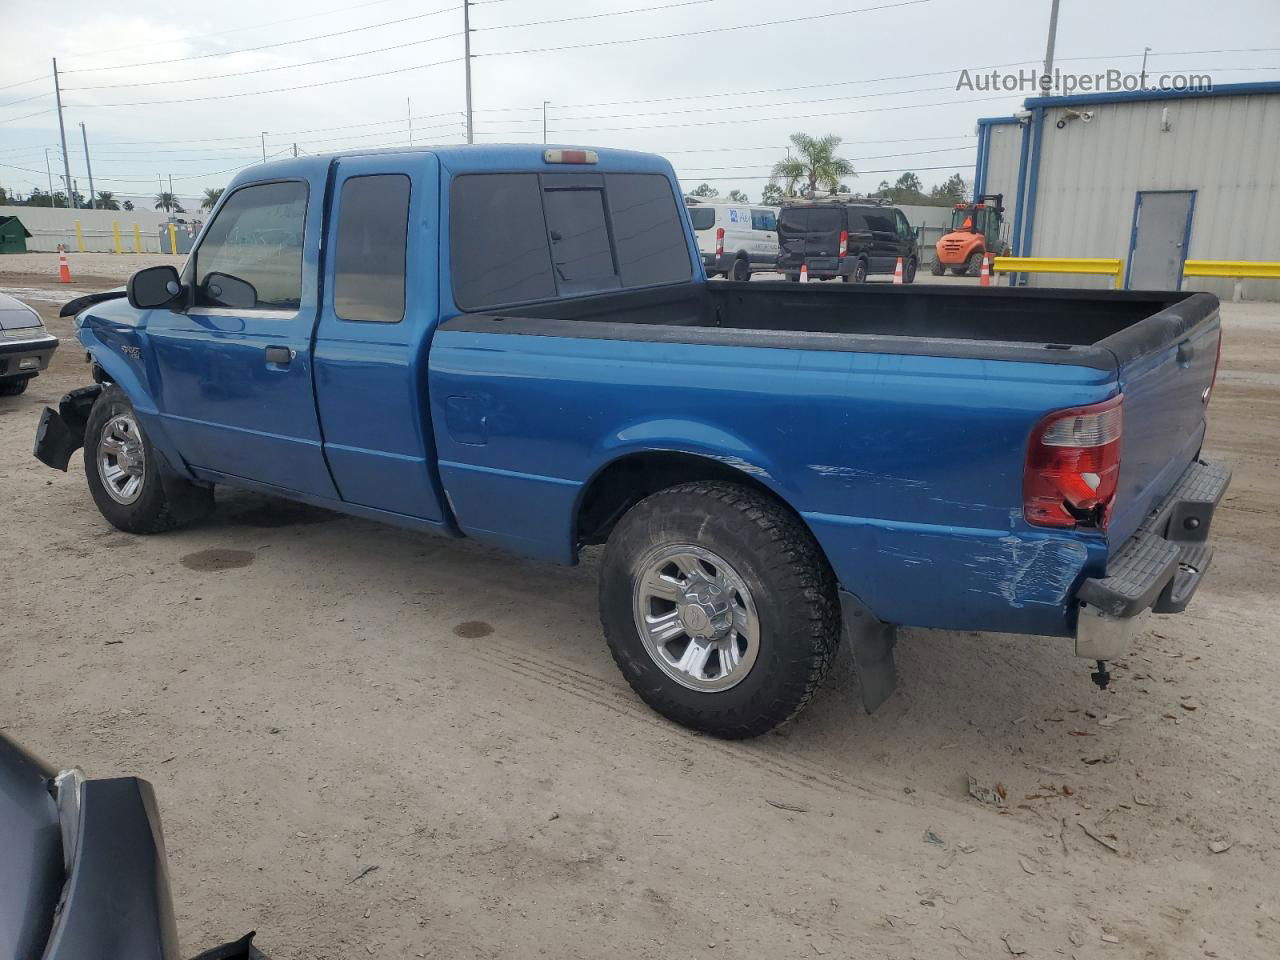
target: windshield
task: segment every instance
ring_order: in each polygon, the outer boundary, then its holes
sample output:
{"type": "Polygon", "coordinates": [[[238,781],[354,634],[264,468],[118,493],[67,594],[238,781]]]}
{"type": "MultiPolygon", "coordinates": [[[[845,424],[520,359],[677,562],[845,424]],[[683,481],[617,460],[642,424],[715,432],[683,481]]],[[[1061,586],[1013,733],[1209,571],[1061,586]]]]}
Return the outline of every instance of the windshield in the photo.
{"type": "Polygon", "coordinates": [[[716,216],[714,208],[702,206],[689,207],[692,224],[695,231],[700,231],[709,229],[715,225],[716,216]]]}
{"type": "Polygon", "coordinates": [[[973,212],[972,208],[962,208],[953,210],[952,225],[952,230],[973,230],[973,212]]]}
{"type": "Polygon", "coordinates": [[[778,218],[778,229],[780,233],[793,234],[836,233],[843,227],[843,210],[836,208],[808,207],[783,208],[778,218]]]}

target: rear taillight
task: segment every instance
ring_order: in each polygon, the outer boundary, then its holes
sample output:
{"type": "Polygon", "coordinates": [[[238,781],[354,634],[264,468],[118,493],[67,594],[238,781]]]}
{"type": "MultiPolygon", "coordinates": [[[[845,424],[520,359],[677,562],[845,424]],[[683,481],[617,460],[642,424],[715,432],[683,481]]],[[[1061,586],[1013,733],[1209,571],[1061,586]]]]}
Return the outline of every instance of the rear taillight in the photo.
{"type": "Polygon", "coordinates": [[[1027,522],[1038,526],[1106,528],[1117,489],[1122,431],[1122,395],[1101,403],[1057,411],[1045,417],[1031,433],[1024,474],[1024,516],[1027,522]]]}
{"type": "Polygon", "coordinates": [[[716,232],[716,256],[722,256],[724,252],[724,247],[725,231],[723,227],[719,227],[716,232]]]}
{"type": "Polygon", "coordinates": [[[839,251],[838,255],[842,258],[846,256],[848,244],[848,233],[846,230],[842,230],[839,235],[839,251]]]}

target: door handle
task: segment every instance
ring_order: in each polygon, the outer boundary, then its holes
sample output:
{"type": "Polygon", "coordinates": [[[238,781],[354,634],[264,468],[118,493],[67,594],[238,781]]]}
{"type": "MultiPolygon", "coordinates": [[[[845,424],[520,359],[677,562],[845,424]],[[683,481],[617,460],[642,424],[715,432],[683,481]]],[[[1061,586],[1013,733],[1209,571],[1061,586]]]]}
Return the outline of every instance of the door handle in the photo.
{"type": "Polygon", "coordinates": [[[287,347],[281,346],[267,346],[265,349],[265,358],[267,363],[282,366],[288,366],[295,354],[293,350],[287,347]]]}
{"type": "Polygon", "coordinates": [[[1191,340],[1189,339],[1178,343],[1176,359],[1179,364],[1183,366],[1188,366],[1194,357],[1195,353],[1195,348],[1191,340]]]}

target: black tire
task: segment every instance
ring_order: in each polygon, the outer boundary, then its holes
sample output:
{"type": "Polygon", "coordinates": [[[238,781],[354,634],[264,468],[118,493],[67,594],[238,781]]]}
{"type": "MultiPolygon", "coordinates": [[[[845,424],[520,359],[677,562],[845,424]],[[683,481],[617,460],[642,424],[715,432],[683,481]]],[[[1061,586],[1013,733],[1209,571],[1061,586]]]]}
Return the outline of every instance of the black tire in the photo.
{"type": "Polygon", "coordinates": [[[32,377],[31,376],[14,379],[8,379],[0,381],[0,396],[15,396],[23,394],[27,388],[32,377]]]}
{"type": "Polygon", "coordinates": [[[608,539],[602,566],[599,593],[601,622],[614,660],[636,693],[657,712],[680,724],[724,738],[736,739],[762,735],[803,710],[823,679],[838,644],[841,629],[836,581],[811,532],[781,504],[744,486],[726,482],[699,481],[669,487],[641,501],[622,518],[608,539]],[[758,617],[758,646],[754,661],[736,684],[717,691],[695,690],[674,680],[649,651],[636,624],[634,593],[645,564],[655,549],[691,543],[724,559],[745,585],[758,617]]]}
{"type": "MultiPolygon", "coordinates": [[[[183,524],[172,509],[165,482],[161,474],[161,460],[137,420],[136,414],[126,394],[118,386],[110,385],[104,388],[92,408],[86,424],[84,450],[84,463],[86,478],[94,502],[105,519],[121,531],[137,534],[153,534],[175,529],[183,524]],[[123,502],[107,490],[107,482],[99,471],[98,452],[103,432],[113,420],[121,416],[129,418],[137,432],[142,452],[141,485],[131,502],[123,502]]],[[[198,487],[178,479],[168,478],[168,486],[183,484],[190,489],[192,499],[207,499],[211,508],[213,493],[212,488],[198,487]]]]}
{"type": "Polygon", "coordinates": [[[966,261],[964,273],[970,277],[979,277],[983,258],[983,253],[979,251],[975,251],[969,255],[966,261]]]}
{"type": "Polygon", "coordinates": [[[933,276],[942,276],[945,274],[946,268],[944,264],[936,258],[931,264],[930,271],[933,276]]]}
{"type": "Polygon", "coordinates": [[[749,263],[745,257],[738,257],[734,262],[732,269],[731,280],[742,282],[749,281],[751,276],[751,272],[749,263]]]}
{"type": "Polygon", "coordinates": [[[909,259],[904,263],[903,280],[903,284],[912,284],[916,276],[918,265],[914,259],[909,259]]]}

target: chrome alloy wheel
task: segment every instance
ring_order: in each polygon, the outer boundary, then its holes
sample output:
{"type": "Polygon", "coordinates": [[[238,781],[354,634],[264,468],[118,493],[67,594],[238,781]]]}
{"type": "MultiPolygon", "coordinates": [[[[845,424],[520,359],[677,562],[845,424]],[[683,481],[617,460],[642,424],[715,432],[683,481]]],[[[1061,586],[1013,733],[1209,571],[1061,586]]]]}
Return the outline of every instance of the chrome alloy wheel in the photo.
{"type": "Polygon", "coordinates": [[[128,505],[136,501],[142,492],[145,468],[145,455],[141,431],[131,413],[121,413],[111,418],[104,427],[99,438],[96,457],[99,475],[109,496],[118,503],[128,505]]]}
{"type": "Polygon", "coordinates": [[[705,693],[727,690],[743,680],[751,670],[759,652],[760,627],[756,608],[743,579],[720,557],[696,544],[669,544],[653,549],[641,560],[633,594],[633,618],[647,652],[663,672],[684,687],[705,693]]]}

